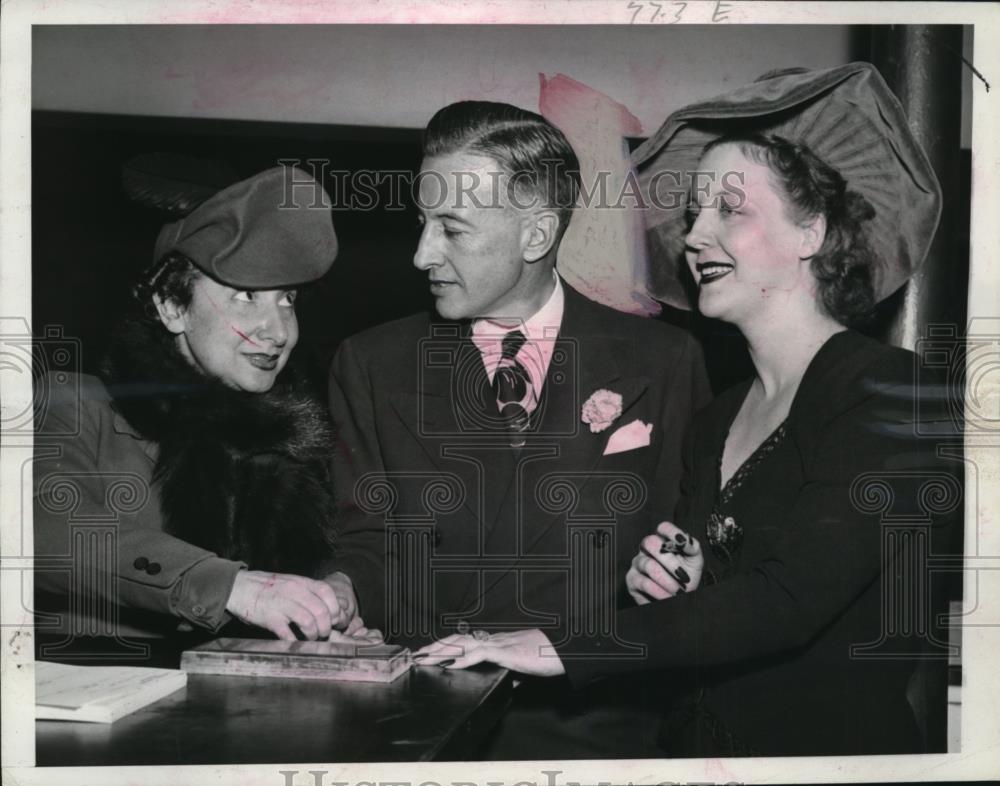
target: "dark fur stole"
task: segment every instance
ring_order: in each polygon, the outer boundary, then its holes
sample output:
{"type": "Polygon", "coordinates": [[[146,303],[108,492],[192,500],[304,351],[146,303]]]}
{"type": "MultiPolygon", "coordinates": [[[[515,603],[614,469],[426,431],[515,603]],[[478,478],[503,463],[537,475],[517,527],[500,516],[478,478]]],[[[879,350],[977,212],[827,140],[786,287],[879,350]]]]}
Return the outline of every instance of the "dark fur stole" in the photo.
{"type": "Polygon", "coordinates": [[[172,336],[157,324],[135,319],[119,327],[101,372],[117,410],[145,438],[159,444],[154,480],[159,487],[165,532],[229,559],[244,561],[253,569],[312,575],[323,560],[331,557],[334,510],[330,472],[331,431],[324,409],[305,390],[293,368],[287,366],[270,392],[259,394],[237,391],[199,373],[179,354],[172,336]]]}

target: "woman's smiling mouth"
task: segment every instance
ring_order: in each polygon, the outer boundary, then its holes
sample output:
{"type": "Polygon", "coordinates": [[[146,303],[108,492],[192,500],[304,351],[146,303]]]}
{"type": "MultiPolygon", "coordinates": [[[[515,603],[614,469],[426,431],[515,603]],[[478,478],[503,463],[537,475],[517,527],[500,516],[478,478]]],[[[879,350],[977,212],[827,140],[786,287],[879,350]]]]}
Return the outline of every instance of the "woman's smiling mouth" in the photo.
{"type": "Polygon", "coordinates": [[[701,286],[712,283],[726,276],[734,270],[734,266],[728,263],[716,262],[696,263],[696,269],[699,275],[699,286],[701,286]]]}
{"type": "Polygon", "coordinates": [[[277,367],[280,355],[276,355],[259,353],[245,355],[249,362],[257,368],[262,370],[271,371],[277,367]]]}

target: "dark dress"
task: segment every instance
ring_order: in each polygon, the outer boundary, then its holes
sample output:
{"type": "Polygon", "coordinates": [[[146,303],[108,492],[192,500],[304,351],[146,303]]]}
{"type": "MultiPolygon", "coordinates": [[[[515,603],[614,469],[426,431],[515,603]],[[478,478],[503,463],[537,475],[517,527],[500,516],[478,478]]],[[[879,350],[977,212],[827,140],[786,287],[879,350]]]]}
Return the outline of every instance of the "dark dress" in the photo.
{"type": "Polygon", "coordinates": [[[935,401],[917,401],[915,355],[846,331],[829,338],[808,367],[787,418],[720,490],[720,460],[728,431],[749,389],[749,382],[728,391],[698,415],[687,444],[685,484],[676,522],[700,541],[706,556],[706,577],[697,591],[619,612],[616,627],[621,638],[646,645],[646,658],[639,663],[595,658],[565,662],[568,676],[579,687],[595,677],[637,669],[659,669],[660,678],[675,687],[676,701],[666,709],[662,740],[666,756],[820,755],[919,752],[923,746],[906,693],[918,652],[944,653],[928,629],[939,593],[930,584],[924,556],[947,548],[949,529],[962,502],[957,464],[936,458],[937,441],[920,435],[944,414],[935,401]]]}

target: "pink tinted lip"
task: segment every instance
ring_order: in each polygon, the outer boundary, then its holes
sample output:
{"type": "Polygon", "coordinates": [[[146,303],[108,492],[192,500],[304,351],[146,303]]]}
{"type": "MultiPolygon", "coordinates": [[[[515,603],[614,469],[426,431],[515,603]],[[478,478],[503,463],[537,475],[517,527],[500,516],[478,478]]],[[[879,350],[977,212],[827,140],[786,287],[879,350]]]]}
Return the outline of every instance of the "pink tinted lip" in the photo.
{"type": "Polygon", "coordinates": [[[713,261],[696,263],[695,267],[699,277],[698,280],[699,286],[712,283],[726,276],[734,270],[735,266],[730,263],[713,261]],[[706,274],[704,271],[711,268],[724,268],[721,270],[706,274]]]}

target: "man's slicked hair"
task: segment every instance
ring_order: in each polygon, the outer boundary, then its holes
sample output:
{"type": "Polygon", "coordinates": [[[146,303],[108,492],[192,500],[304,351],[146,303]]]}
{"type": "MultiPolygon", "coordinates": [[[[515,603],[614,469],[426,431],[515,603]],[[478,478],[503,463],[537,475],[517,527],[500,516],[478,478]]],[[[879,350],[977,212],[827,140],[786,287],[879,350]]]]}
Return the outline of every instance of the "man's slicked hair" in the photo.
{"type": "Polygon", "coordinates": [[[559,223],[555,248],[567,228],[580,193],[580,169],[577,157],[563,133],[540,115],[508,104],[477,101],[462,101],[444,107],[432,117],[425,131],[423,151],[425,158],[464,152],[485,156],[495,160],[521,191],[558,211],[559,223]]]}

